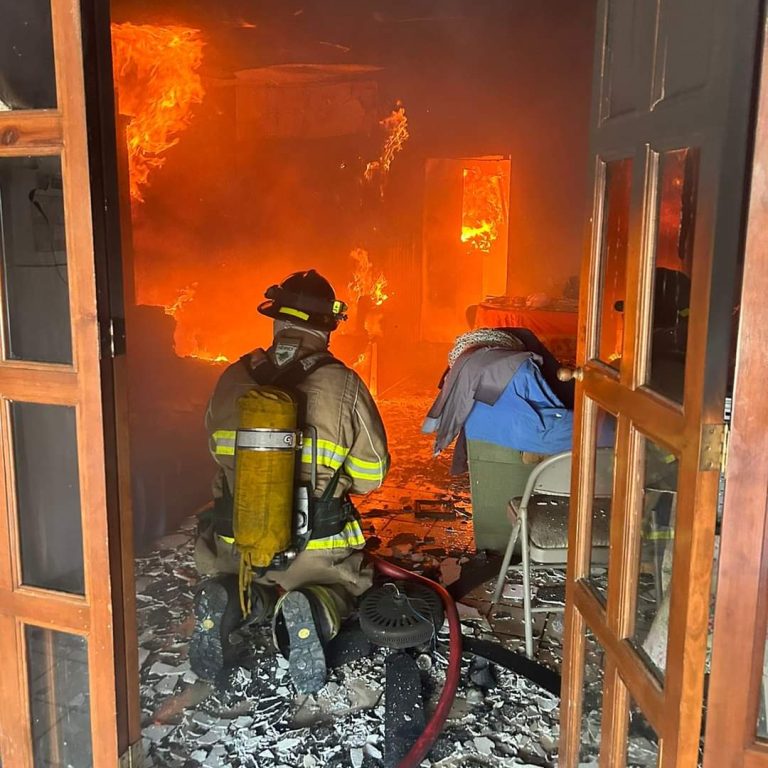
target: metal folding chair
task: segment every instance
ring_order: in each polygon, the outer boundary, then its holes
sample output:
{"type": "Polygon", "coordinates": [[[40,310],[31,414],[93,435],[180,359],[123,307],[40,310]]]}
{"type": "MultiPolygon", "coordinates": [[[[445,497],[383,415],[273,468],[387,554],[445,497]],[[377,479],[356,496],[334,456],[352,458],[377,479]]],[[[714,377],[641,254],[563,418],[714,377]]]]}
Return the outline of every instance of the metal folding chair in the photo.
{"type": "MultiPolygon", "coordinates": [[[[570,496],[572,452],[568,451],[550,457],[538,464],[529,477],[522,498],[510,500],[509,511],[513,526],[492,599],[494,604],[499,603],[518,535],[521,539],[523,583],[523,593],[526,655],[533,658],[533,614],[563,611],[561,607],[532,605],[531,584],[531,570],[533,566],[549,568],[564,567],[567,561],[569,499],[570,496]]],[[[610,499],[612,494],[614,455],[612,448],[597,449],[593,496],[596,502],[593,508],[592,535],[592,565],[604,565],[608,563],[610,499]]]]}

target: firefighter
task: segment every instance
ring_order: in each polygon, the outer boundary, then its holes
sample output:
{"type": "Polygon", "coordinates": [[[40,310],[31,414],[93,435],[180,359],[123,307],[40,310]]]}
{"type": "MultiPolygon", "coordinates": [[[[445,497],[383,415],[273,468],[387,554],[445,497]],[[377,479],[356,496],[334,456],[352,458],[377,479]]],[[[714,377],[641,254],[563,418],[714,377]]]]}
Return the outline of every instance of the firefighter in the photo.
{"type": "Polygon", "coordinates": [[[195,596],[195,625],[190,648],[191,667],[204,679],[214,679],[236,655],[228,636],[244,620],[240,609],[244,588],[236,575],[242,565],[233,530],[233,498],[235,494],[235,438],[238,427],[238,404],[242,396],[267,382],[280,386],[290,382],[299,403],[299,421],[315,435],[302,446],[297,477],[300,484],[312,483],[312,466],[315,461],[315,517],[322,505],[325,526],[316,522],[309,539],[287,566],[254,574],[247,588],[250,611],[245,621],[256,624],[272,619],[273,639],[279,650],[288,657],[290,673],[298,692],[314,692],[324,685],[326,674],[324,647],[338,631],[341,622],[353,609],[357,598],[372,585],[372,570],[363,560],[364,535],[349,494],[367,494],[381,485],[388,471],[389,459],[385,429],[373,398],[360,377],[328,352],[330,334],[344,317],[345,305],[337,299],[329,282],[314,270],[291,274],[280,284],[268,289],[257,311],[273,319],[273,343],[267,350],[257,349],[223,371],[209,403],[206,419],[210,451],[219,468],[213,486],[214,502],[212,518],[201,524],[195,546],[195,559],[199,575],[212,577],[202,582],[195,596]]]}

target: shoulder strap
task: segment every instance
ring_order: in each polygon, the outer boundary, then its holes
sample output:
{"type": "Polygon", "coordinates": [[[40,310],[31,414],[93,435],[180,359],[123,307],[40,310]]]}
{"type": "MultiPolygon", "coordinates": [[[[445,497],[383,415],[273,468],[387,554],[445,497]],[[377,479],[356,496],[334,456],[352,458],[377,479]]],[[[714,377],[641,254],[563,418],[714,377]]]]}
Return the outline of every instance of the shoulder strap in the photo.
{"type": "Polygon", "coordinates": [[[267,355],[255,367],[251,365],[252,354],[244,355],[241,360],[249,374],[257,385],[265,385],[270,384],[294,388],[303,382],[311,373],[320,368],[333,363],[342,364],[330,352],[323,350],[300,359],[283,368],[278,368],[267,355]]]}

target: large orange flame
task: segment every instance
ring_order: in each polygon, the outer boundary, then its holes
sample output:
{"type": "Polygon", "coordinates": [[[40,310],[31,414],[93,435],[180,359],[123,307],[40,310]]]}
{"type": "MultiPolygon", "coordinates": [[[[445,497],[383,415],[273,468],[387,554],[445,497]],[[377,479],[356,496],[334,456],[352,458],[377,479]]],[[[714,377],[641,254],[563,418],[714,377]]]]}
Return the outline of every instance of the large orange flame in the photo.
{"type": "Polygon", "coordinates": [[[468,244],[471,249],[489,253],[493,243],[499,237],[499,227],[504,221],[505,215],[502,191],[502,178],[497,174],[486,174],[477,168],[463,170],[463,196],[461,242],[468,244]]]}
{"type": "Polygon", "coordinates": [[[203,41],[199,30],[178,26],[135,25],[130,23],[112,24],[113,63],[120,113],[131,117],[126,129],[127,139],[131,199],[136,202],[143,201],[141,188],[147,185],[151,170],[160,168],[165,162],[164,153],[179,141],[178,134],[189,125],[193,105],[202,101],[204,91],[198,71],[202,62],[203,41]]]}

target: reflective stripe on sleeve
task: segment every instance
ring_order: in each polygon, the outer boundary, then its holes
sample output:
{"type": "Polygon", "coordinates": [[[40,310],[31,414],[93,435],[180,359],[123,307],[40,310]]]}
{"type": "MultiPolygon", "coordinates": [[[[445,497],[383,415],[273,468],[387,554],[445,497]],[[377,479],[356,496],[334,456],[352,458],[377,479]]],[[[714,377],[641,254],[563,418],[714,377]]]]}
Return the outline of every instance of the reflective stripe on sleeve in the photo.
{"type": "MultiPolygon", "coordinates": [[[[325,466],[335,470],[342,466],[349,452],[345,447],[327,440],[319,439],[317,442],[317,460],[319,465],[325,466]]],[[[313,446],[313,440],[305,438],[302,450],[302,463],[307,464],[311,464],[312,460],[313,446]]]]}
{"type": "Polygon", "coordinates": [[[353,478],[372,481],[382,481],[384,477],[385,469],[383,461],[372,462],[358,459],[352,456],[348,456],[345,463],[345,468],[348,474],[353,478]]]}
{"type": "Polygon", "coordinates": [[[359,548],[364,546],[365,542],[365,538],[361,526],[357,520],[349,520],[338,534],[331,536],[318,539],[313,539],[308,542],[306,546],[306,550],[324,550],[342,548],[359,548]]]}
{"type": "Polygon", "coordinates": [[[219,430],[213,433],[213,438],[215,445],[215,454],[220,455],[229,455],[231,456],[235,454],[235,449],[236,431],[232,430],[219,430]]]}

